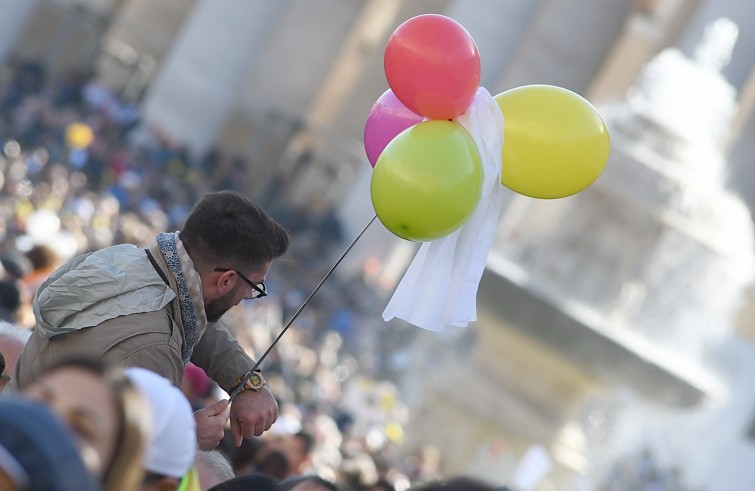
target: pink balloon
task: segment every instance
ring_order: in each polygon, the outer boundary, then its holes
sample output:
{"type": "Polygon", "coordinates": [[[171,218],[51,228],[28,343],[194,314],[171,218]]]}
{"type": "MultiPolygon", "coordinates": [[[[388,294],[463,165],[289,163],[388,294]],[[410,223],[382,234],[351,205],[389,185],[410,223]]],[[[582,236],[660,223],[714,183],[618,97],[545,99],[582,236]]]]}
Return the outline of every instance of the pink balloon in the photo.
{"type": "Polygon", "coordinates": [[[380,155],[391,140],[404,130],[423,121],[422,116],[412,112],[396,97],[392,90],[388,88],[378,99],[370,111],[364,129],[364,144],[369,163],[374,168],[380,155]]]}

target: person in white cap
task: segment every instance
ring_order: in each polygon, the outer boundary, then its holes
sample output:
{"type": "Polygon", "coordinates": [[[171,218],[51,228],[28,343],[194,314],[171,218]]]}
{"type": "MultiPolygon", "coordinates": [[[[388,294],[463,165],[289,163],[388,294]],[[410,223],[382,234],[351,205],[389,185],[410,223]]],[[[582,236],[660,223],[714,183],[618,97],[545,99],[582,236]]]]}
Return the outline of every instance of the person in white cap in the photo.
{"type": "Polygon", "coordinates": [[[223,437],[223,428],[228,418],[236,447],[240,446],[244,438],[260,437],[278,418],[278,403],[257,369],[257,364],[234,337],[225,312],[242,302],[267,297],[264,282],[273,263],[287,252],[290,238],[287,231],[257,204],[242,193],[225,190],[205,194],[193,207],[180,231],[158,234],[154,245],[145,249],[133,244],[119,244],[75,257],[52,273],[38,289],[33,302],[35,327],[18,360],[9,389],[21,389],[60,357],[84,354],[101,358],[110,365],[144,367],[168,378],[174,386],[181,388],[185,368],[190,361],[198,366],[227,393],[237,395],[232,402],[227,400],[218,406],[220,415],[229,406],[227,417],[217,418],[203,409],[196,413],[197,436],[200,447],[205,450],[214,449],[223,437]]]}
{"type": "Polygon", "coordinates": [[[191,468],[197,448],[195,420],[191,406],[183,393],[166,378],[151,371],[140,367],[131,367],[124,370],[127,377],[148,400],[152,418],[152,428],[142,464],[146,470],[142,491],[172,491],[178,489],[181,480],[191,468]]]}

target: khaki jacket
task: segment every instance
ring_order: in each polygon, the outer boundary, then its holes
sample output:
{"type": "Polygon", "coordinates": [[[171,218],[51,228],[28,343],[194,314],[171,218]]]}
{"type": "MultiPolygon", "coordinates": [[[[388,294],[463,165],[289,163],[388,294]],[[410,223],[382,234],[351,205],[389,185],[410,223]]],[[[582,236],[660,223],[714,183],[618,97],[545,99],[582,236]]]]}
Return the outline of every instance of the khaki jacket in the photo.
{"type": "MultiPolygon", "coordinates": [[[[177,387],[181,387],[184,367],[181,355],[185,340],[175,279],[157,245],[149,249],[158,266],[168,280],[167,285],[149,260],[144,250],[131,245],[117,245],[75,258],[52,274],[42,285],[35,296],[33,306],[37,324],[17,362],[11,388],[23,387],[44,367],[61,357],[83,354],[97,356],[112,364],[123,366],[137,366],[149,369],[168,378],[177,387]]],[[[220,320],[209,324],[194,348],[191,361],[202,368],[228,393],[233,383],[251,369],[254,363],[220,320]]]]}

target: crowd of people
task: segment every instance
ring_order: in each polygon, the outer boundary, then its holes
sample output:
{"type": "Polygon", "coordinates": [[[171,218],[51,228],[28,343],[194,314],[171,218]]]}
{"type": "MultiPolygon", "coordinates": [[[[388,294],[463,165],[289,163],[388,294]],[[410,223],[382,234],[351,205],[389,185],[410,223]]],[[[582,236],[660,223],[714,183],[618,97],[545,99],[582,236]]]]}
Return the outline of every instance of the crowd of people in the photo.
{"type": "Polygon", "coordinates": [[[405,413],[390,384],[392,350],[407,343],[407,330],[387,330],[379,319],[380,293],[371,287],[369,275],[331,277],[260,366],[265,376],[239,372],[234,362],[251,367],[251,353],[259,357],[331,265],[322,260],[345,240],[336,216],[328,207],[295,208],[273,192],[250,197],[260,205],[265,238],[276,235],[281,224],[292,239],[280,238],[277,250],[260,250],[225,236],[223,245],[238,252],[218,255],[209,238],[219,221],[199,219],[213,214],[212,199],[249,211],[246,160],[216,151],[199,160],[154,130],[140,125],[138,107],[120,100],[83,74],[49,77],[38,63],[23,63],[0,70],[0,339],[0,389],[8,384],[0,403],[0,489],[218,489],[384,491],[408,489],[485,491],[488,485],[458,478],[444,481],[431,448],[403,449],[400,445],[405,413]],[[143,274],[133,289],[141,294],[124,301],[123,286],[137,262],[143,274]],[[118,277],[117,294],[106,298],[104,276],[118,277]],[[103,353],[75,354],[70,346],[92,346],[91,337],[103,353]],[[102,338],[117,325],[122,339],[102,338]],[[260,255],[250,264],[233,258],[260,255]],[[97,289],[78,288],[82,277],[97,289]],[[240,395],[230,404],[228,397],[236,388],[240,395]],[[187,303],[204,307],[187,313],[187,303]],[[158,326],[145,334],[145,325],[158,326]]]}

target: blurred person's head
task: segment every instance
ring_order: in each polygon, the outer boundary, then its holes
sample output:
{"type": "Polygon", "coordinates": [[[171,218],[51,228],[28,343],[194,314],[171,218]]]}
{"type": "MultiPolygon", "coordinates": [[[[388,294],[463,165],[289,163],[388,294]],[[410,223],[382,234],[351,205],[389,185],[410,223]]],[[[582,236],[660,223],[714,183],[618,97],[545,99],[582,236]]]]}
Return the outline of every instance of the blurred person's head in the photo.
{"type": "Polygon", "coordinates": [[[312,457],[316,442],[315,437],[304,429],[294,434],[284,434],[277,438],[272,440],[273,444],[284,453],[288,462],[289,469],[287,477],[303,474],[311,465],[312,457]]]}
{"type": "Polygon", "coordinates": [[[149,409],[145,400],[120,370],[109,369],[98,359],[81,357],[61,359],[40,372],[22,391],[26,395],[47,405],[67,423],[75,437],[82,457],[87,467],[100,481],[104,491],[131,491],[139,488],[144,473],[141,462],[145,442],[149,433],[149,409]]]}
{"type": "Polygon", "coordinates": [[[364,491],[396,491],[395,487],[386,479],[380,479],[375,482],[364,489],[364,491]]]}
{"type": "Polygon", "coordinates": [[[200,275],[207,319],[211,322],[217,321],[224,313],[244,299],[257,298],[263,295],[265,278],[273,260],[281,256],[286,252],[289,242],[289,234],[260,207],[241,193],[230,191],[221,191],[207,194],[199,200],[190,213],[180,233],[180,238],[200,275]]]}
{"type": "Polygon", "coordinates": [[[286,478],[289,474],[290,467],[287,457],[283,451],[273,447],[266,445],[255,455],[254,466],[255,472],[266,474],[280,480],[286,478]]]}
{"type": "Polygon", "coordinates": [[[496,491],[496,488],[489,485],[479,480],[462,476],[458,476],[443,480],[436,480],[428,482],[417,487],[412,487],[411,491],[496,491]]]}
{"type": "Polygon", "coordinates": [[[308,475],[306,476],[299,476],[286,479],[280,483],[284,491],[338,491],[338,488],[335,483],[316,475],[308,475]]]}
{"type": "Polygon", "coordinates": [[[217,448],[230,460],[233,471],[236,476],[244,475],[254,472],[255,468],[255,459],[259,451],[265,444],[263,439],[243,439],[240,446],[236,447],[234,438],[230,428],[226,428],[224,436],[217,448]]]}
{"type": "Polygon", "coordinates": [[[23,349],[32,331],[18,327],[14,324],[7,322],[0,321],[0,354],[2,354],[4,361],[4,369],[0,371],[0,392],[7,385],[14,373],[14,369],[16,361],[23,349]]]}
{"type": "Polygon", "coordinates": [[[238,477],[225,481],[210,488],[206,491],[282,491],[281,485],[277,479],[262,473],[257,473],[238,477]]]}
{"type": "Polygon", "coordinates": [[[49,246],[42,244],[36,244],[29,249],[25,254],[31,263],[32,271],[51,271],[56,268],[60,260],[58,254],[49,246]]]}
{"type": "Polygon", "coordinates": [[[371,456],[365,453],[357,453],[350,456],[343,461],[339,469],[339,481],[353,489],[361,489],[370,483],[376,481],[378,477],[377,468],[374,461],[371,456]]]}
{"type": "Polygon", "coordinates": [[[31,262],[25,254],[16,250],[9,250],[0,254],[0,262],[2,265],[7,279],[20,280],[32,271],[33,267],[31,262]]]}
{"type": "Polygon", "coordinates": [[[22,289],[16,280],[4,280],[0,282],[0,320],[8,322],[14,322],[16,318],[16,313],[21,305],[22,297],[21,293],[22,289]]]}
{"type": "Polygon", "coordinates": [[[172,385],[168,379],[152,371],[138,367],[131,367],[124,370],[126,376],[146,399],[149,405],[152,418],[151,430],[147,442],[142,462],[146,472],[142,489],[168,491],[177,489],[183,476],[188,472],[193,462],[197,446],[195,421],[191,406],[181,391],[172,385]]]}
{"type": "Polygon", "coordinates": [[[198,450],[194,459],[194,468],[197,470],[201,489],[204,491],[216,485],[234,478],[235,475],[228,459],[220,452],[216,450],[206,451],[198,450]]]}
{"type": "Polygon", "coordinates": [[[72,435],[64,423],[45,406],[35,401],[18,397],[13,396],[0,398],[0,489],[6,491],[93,491],[97,488],[95,479],[84,465],[72,435]]]}
{"type": "Polygon", "coordinates": [[[60,259],[57,253],[50,246],[37,244],[33,246],[26,254],[32,265],[32,270],[21,279],[27,296],[33,297],[39,287],[54,271],[60,263],[60,259]]]}

